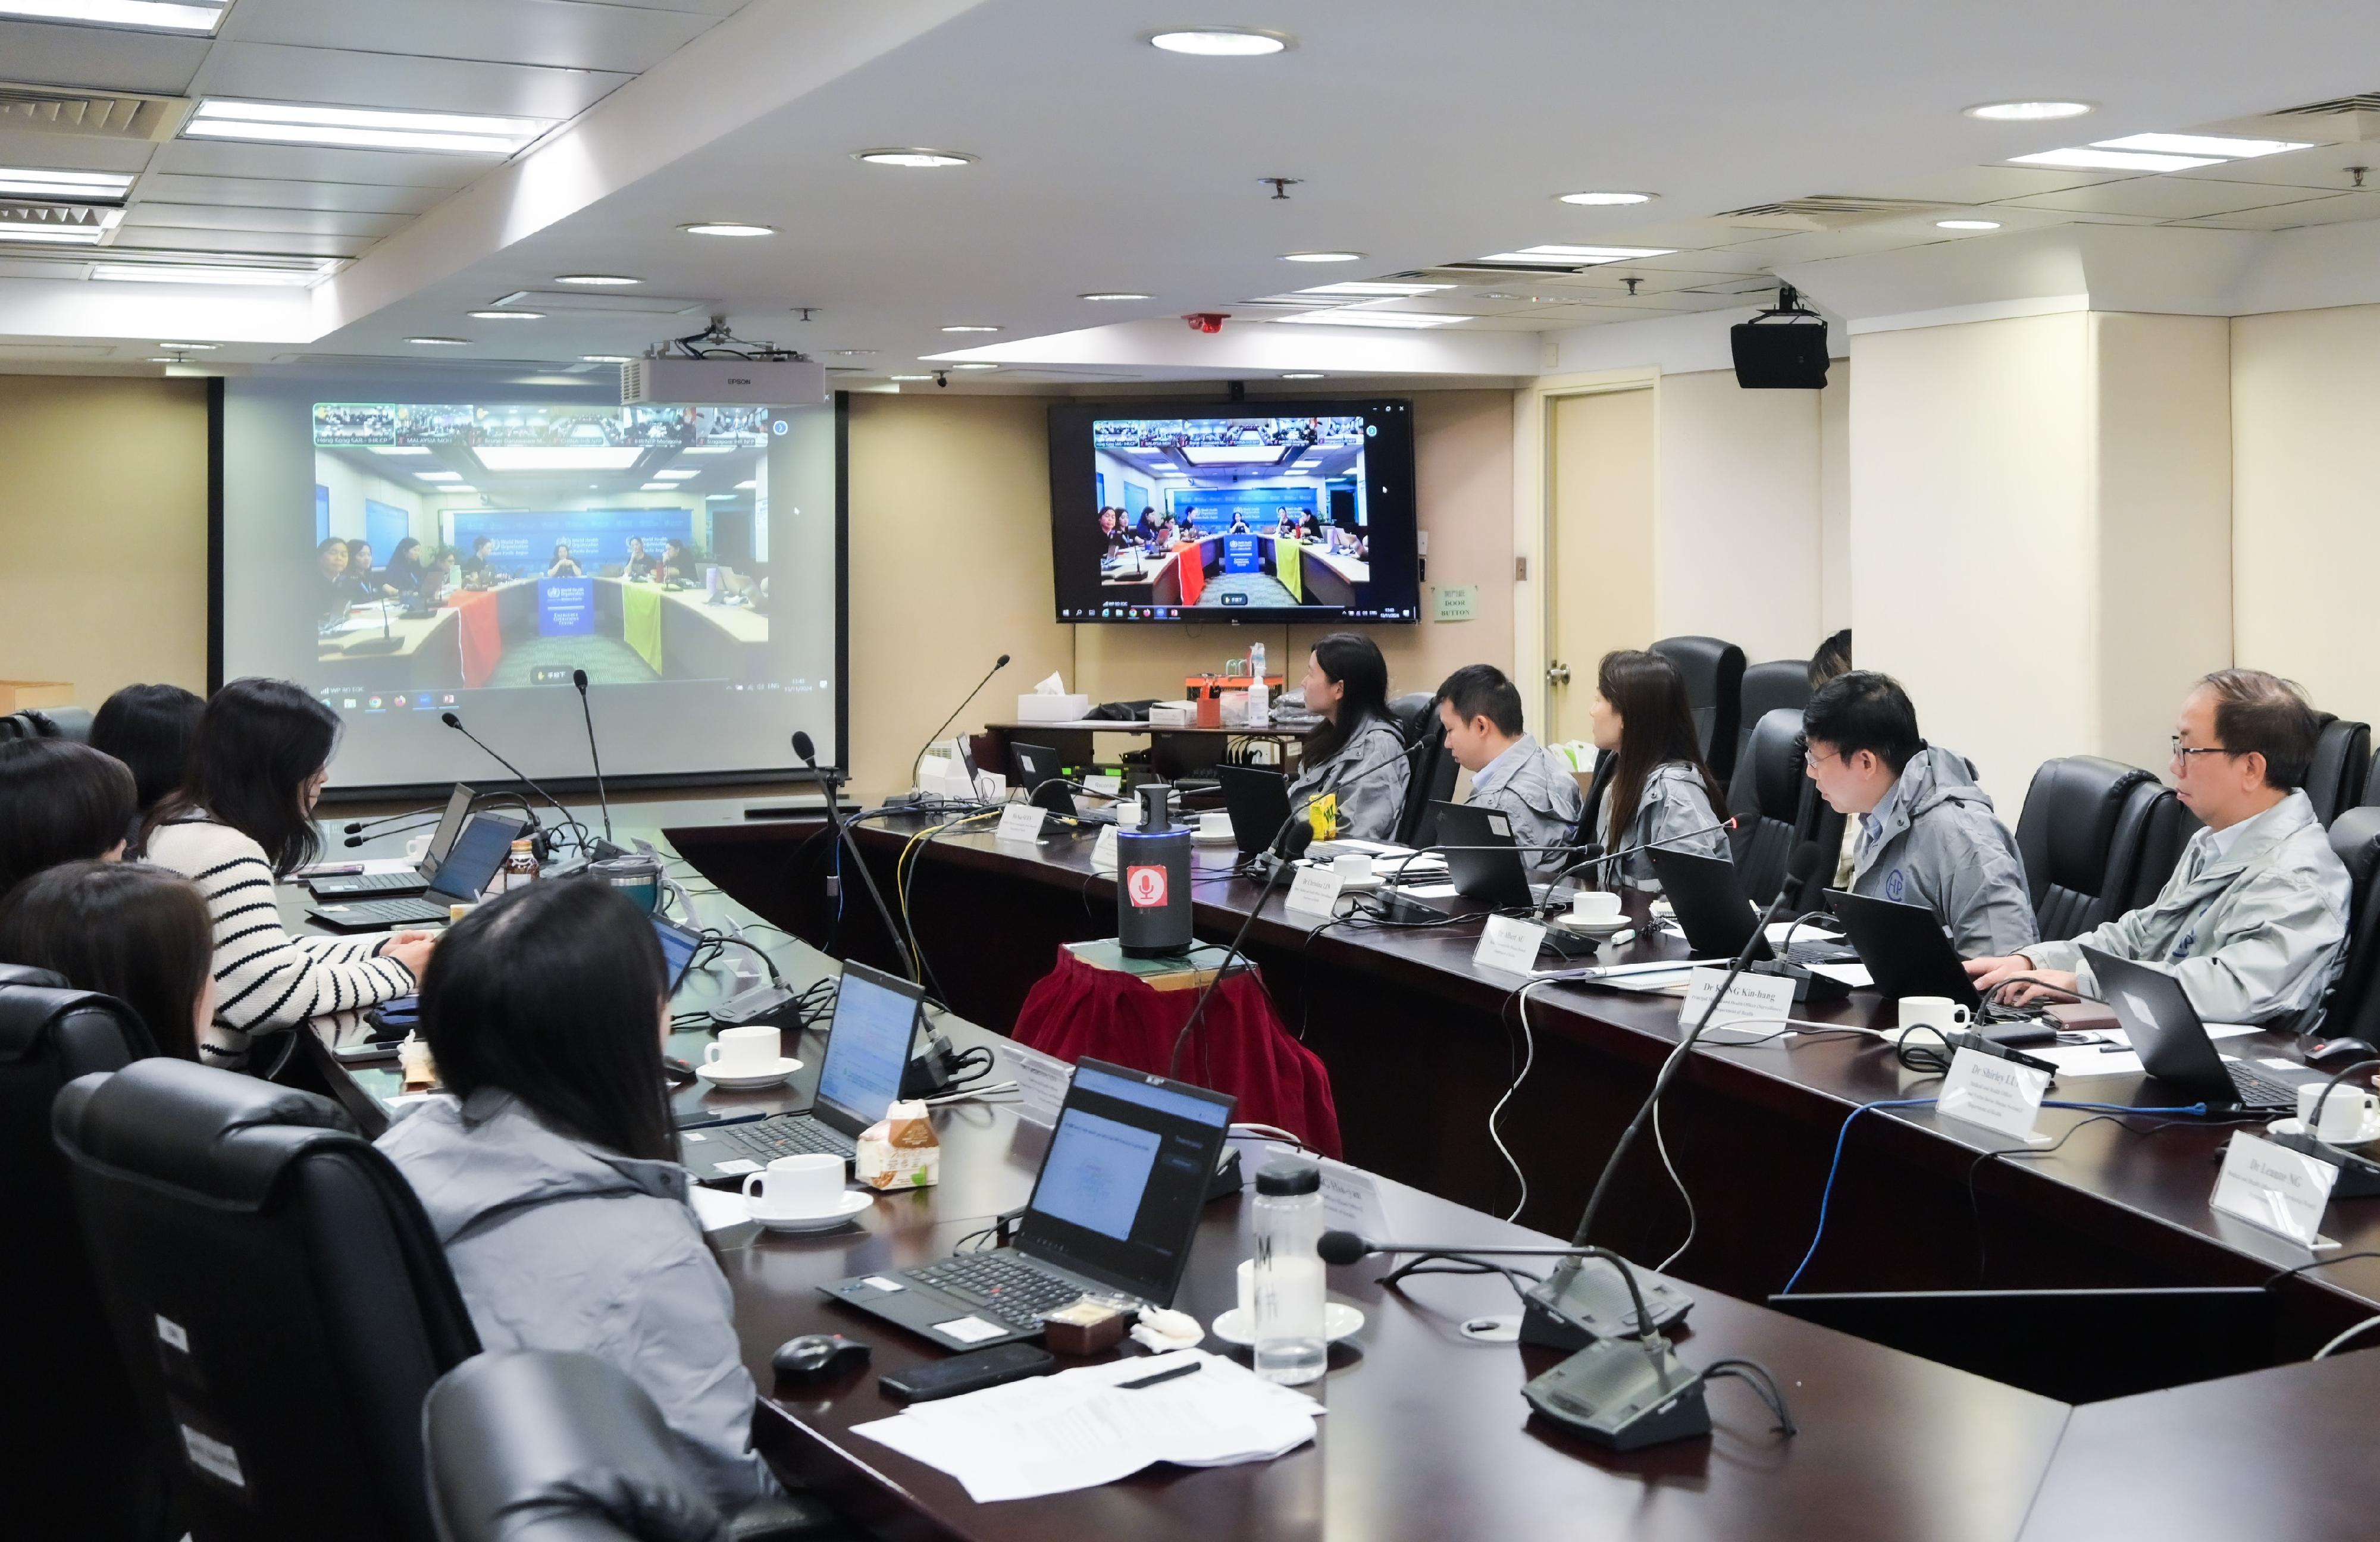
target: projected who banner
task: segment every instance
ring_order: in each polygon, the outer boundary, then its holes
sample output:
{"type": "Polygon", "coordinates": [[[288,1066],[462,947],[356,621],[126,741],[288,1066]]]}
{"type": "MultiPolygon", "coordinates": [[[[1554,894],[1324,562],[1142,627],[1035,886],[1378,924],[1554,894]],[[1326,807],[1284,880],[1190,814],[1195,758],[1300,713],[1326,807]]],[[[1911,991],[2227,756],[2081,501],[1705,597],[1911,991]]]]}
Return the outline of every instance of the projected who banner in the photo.
{"type": "Polygon", "coordinates": [[[546,578],[538,581],[538,618],[540,637],[593,636],[595,629],[593,579],[580,578],[546,578]]]}
{"type": "Polygon", "coordinates": [[[687,508],[654,508],[567,511],[450,511],[443,516],[448,526],[448,541],[467,554],[482,535],[493,542],[489,554],[499,568],[517,574],[545,571],[557,543],[566,543],[583,571],[626,565],[630,537],[642,538],[648,555],[659,560],[669,538],[692,544],[693,515],[687,508]]]}

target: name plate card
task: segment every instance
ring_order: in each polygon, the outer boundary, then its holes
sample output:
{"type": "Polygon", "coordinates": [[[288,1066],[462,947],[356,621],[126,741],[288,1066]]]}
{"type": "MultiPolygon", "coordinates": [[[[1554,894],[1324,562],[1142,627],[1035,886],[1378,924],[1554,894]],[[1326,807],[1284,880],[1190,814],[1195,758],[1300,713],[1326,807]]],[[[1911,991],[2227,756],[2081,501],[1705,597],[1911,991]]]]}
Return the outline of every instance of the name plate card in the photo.
{"type": "Polygon", "coordinates": [[[2032,1068],[1965,1048],[1957,1049],[1937,1107],[1938,1113],[2028,1145],[2046,1145],[2047,1137],[2035,1133],[2039,1109],[2052,1075],[2049,1072],[2032,1068]]]}
{"type": "Polygon", "coordinates": [[[995,840],[1005,842],[1038,843],[1042,837],[1046,811],[1030,804],[1012,804],[1003,808],[995,833],[995,840]]]}
{"type": "Polygon", "coordinates": [[[1291,913],[1330,918],[1342,880],[1334,867],[1327,864],[1316,864],[1297,868],[1284,907],[1291,913]]]}
{"type": "MultiPolygon", "coordinates": [[[[1711,1033],[1728,1025],[1747,1020],[1747,1029],[1779,1030],[1791,1014],[1795,981],[1783,976],[1739,974],[1728,989],[1726,997],[1711,1017],[1711,1033]]],[[[1688,977],[1686,993],[1681,1008],[1680,1025],[1691,1031],[1713,1000],[1728,971],[1720,966],[1695,967],[1688,977]]],[[[1726,1038],[1709,1040],[1723,1044],[1726,1038]]]]}
{"type": "Polygon", "coordinates": [[[1074,1068],[1061,1060],[1011,1043],[1002,1046],[1002,1051],[1014,1062],[1020,1096],[1018,1117],[1034,1123],[1052,1127],[1070,1085],[1074,1068]]]}
{"type": "Polygon", "coordinates": [[[1112,877],[1118,869],[1118,846],[1116,826],[1103,825],[1096,841],[1091,856],[1091,861],[1094,871],[1112,877]]]}
{"type": "Polygon", "coordinates": [[[1545,941],[1547,928],[1497,914],[1488,917],[1472,959],[1475,967],[1526,976],[1535,973],[1535,962],[1545,941]]]}
{"type": "Polygon", "coordinates": [[[2313,1252],[2339,1247],[2340,1244],[2319,1234],[2319,1227],[2339,1172],[2338,1167],[2242,1132],[2232,1135],[2211,1201],[2214,1209],[2277,1234],[2313,1252]]]}

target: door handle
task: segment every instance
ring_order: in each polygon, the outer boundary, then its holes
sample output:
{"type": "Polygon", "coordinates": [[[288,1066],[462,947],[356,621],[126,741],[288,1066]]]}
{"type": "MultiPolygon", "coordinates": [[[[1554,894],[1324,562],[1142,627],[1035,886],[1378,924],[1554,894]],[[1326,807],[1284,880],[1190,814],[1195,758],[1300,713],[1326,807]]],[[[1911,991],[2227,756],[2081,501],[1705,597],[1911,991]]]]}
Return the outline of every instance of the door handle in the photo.
{"type": "Polygon", "coordinates": [[[1549,683],[1559,686],[1566,686],[1572,677],[1569,666],[1565,663],[1557,662],[1548,664],[1545,676],[1549,683]]]}

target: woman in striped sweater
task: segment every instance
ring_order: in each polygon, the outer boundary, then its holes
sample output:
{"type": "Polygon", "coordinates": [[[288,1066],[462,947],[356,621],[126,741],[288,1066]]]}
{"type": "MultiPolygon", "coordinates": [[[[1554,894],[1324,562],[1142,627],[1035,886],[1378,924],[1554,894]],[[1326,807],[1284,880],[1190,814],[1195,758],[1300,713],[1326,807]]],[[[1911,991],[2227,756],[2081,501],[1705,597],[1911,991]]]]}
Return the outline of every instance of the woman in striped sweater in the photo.
{"type": "Polygon", "coordinates": [[[326,779],[340,724],[331,710],[291,682],[249,677],[228,683],[212,697],[199,725],[184,785],[164,800],[151,817],[145,841],[146,860],[190,878],[205,898],[213,925],[214,1022],[199,1045],[201,1062],[237,1069],[245,1065],[251,1035],[343,1010],[365,1007],[413,991],[434,941],[433,934],[402,931],[389,938],[347,940],[288,935],[282,927],[273,892],[274,882],[318,857],[322,840],[310,818],[326,779]]]}

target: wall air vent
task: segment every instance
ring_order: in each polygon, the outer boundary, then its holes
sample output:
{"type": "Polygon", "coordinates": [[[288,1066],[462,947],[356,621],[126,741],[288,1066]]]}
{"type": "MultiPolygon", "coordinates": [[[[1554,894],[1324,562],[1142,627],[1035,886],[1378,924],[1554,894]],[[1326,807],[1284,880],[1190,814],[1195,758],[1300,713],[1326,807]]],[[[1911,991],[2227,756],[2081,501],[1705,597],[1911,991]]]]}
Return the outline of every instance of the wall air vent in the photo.
{"type": "Polygon", "coordinates": [[[1931,212],[1947,206],[1928,201],[1836,195],[1814,195],[1729,211],[1715,217],[1720,222],[1732,226],[1798,232],[1838,231],[1931,212]]]}
{"type": "Polygon", "coordinates": [[[94,137],[121,140],[161,142],[171,139],[188,115],[192,104],[185,99],[119,92],[101,92],[33,85],[0,82],[0,129],[94,137]]]}

